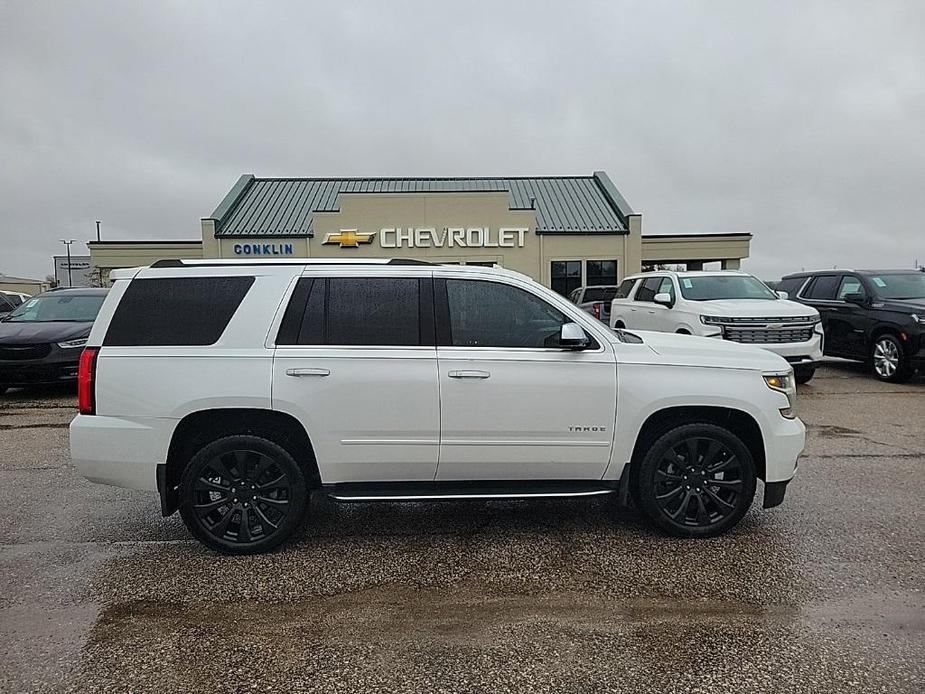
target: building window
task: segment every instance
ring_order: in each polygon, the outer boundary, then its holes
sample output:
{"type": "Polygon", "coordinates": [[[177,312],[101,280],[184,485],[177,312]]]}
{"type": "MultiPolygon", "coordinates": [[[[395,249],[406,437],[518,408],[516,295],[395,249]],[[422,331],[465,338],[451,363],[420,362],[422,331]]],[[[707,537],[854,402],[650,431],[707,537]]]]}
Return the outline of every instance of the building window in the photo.
{"type": "Polygon", "coordinates": [[[558,293],[566,297],[575,289],[582,286],[582,262],[579,260],[571,260],[567,261],[551,261],[551,288],[558,293]]]}
{"type": "Polygon", "coordinates": [[[586,283],[589,286],[606,285],[617,285],[617,260],[588,260],[586,263],[586,283]]]}

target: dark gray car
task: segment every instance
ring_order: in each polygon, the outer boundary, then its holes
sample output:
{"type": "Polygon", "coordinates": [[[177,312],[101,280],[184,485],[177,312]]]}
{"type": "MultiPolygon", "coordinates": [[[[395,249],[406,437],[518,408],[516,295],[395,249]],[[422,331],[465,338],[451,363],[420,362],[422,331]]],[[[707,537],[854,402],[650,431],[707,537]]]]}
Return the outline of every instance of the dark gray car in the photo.
{"type": "Polygon", "coordinates": [[[0,395],[9,387],[54,383],[76,379],[79,358],[108,289],[81,288],[53,290],[33,297],[0,318],[0,395]]]}

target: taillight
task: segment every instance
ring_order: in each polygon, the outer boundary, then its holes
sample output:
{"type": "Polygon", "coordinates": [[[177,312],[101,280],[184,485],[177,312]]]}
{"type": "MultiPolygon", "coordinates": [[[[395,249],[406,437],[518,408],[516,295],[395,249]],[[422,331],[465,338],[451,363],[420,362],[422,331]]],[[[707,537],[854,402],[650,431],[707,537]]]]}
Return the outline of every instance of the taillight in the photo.
{"type": "Polygon", "coordinates": [[[592,314],[595,318],[600,319],[601,315],[602,304],[598,302],[592,304],[592,314]]]}
{"type": "Polygon", "coordinates": [[[95,415],[95,374],[99,347],[86,347],[81,354],[78,372],[78,405],[80,414],[95,415]]]}

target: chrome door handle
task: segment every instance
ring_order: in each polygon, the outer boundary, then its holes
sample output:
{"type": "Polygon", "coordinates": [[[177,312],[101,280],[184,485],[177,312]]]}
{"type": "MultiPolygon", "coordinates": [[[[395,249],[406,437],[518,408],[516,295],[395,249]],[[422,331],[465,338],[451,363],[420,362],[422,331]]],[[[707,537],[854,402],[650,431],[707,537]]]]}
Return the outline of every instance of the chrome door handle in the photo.
{"type": "Polygon", "coordinates": [[[290,368],[285,371],[287,376],[298,377],[314,376],[323,377],[330,375],[330,370],[322,368],[290,368]]]}
{"type": "Polygon", "coordinates": [[[490,377],[490,372],[478,370],[455,370],[447,372],[450,378],[456,378],[460,379],[464,378],[473,379],[486,379],[490,377]]]}

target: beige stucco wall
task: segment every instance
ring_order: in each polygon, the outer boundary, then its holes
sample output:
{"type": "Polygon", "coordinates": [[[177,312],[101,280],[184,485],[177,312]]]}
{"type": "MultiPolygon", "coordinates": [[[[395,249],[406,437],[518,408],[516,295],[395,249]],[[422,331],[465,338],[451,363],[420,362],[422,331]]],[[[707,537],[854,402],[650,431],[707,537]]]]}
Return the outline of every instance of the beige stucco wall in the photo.
{"type": "Polygon", "coordinates": [[[716,261],[740,260],[749,257],[751,234],[740,234],[719,236],[703,235],[692,235],[683,237],[673,236],[648,236],[642,237],[641,249],[643,262],[683,262],[689,260],[716,261]]]}
{"type": "Polygon", "coordinates": [[[23,278],[9,278],[4,281],[0,281],[0,291],[4,291],[28,294],[29,295],[35,295],[47,290],[50,285],[43,280],[34,280],[23,278]]]}
{"type": "Polygon", "coordinates": [[[91,258],[91,265],[95,268],[103,271],[104,281],[108,278],[109,271],[116,268],[146,266],[163,259],[181,258],[186,259],[203,257],[203,245],[197,242],[161,243],[119,243],[107,242],[99,243],[90,241],[88,245],[91,258]]]}
{"type": "MultiPolygon", "coordinates": [[[[215,219],[201,219],[202,244],[90,244],[92,262],[96,267],[109,268],[148,265],[162,258],[261,258],[266,256],[235,254],[235,246],[246,244],[292,245],[292,253],[274,257],[357,258],[394,257],[423,259],[435,262],[492,262],[528,275],[548,286],[551,282],[551,262],[558,260],[617,260],[619,278],[641,271],[642,262],[724,261],[728,267],[737,266],[739,259],[748,257],[750,234],[718,236],[642,236],[642,215],[630,215],[628,220],[629,234],[536,234],[535,210],[510,210],[508,192],[496,192],[408,193],[341,193],[338,198],[339,211],[313,213],[313,238],[273,237],[215,238],[215,219]],[[422,247],[383,247],[383,230],[432,229],[435,237],[443,239],[447,229],[470,229],[475,227],[486,229],[491,241],[497,243],[501,229],[507,230],[507,240],[523,237],[523,246],[515,243],[513,247],[472,247],[435,243],[422,247]],[[371,242],[352,247],[324,243],[327,236],[343,230],[372,235],[371,242]]],[[[389,230],[386,240],[395,241],[398,233],[389,230]]]]}
{"type": "MultiPolygon", "coordinates": [[[[321,258],[359,258],[392,257],[414,258],[438,262],[493,262],[530,276],[546,285],[550,284],[550,263],[555,260],[586,259],[617,260],[620,277],[639,270],[640,220],[635,215],[636,234],[535,234],[535,210],[510,210],[508,192],[455,192],[445,193],[340,194],[338,199],[340,210],[336,212],[316,212],[313,217],[314,238],[276,238],[220,239],[214,242],[221,257],[243,257],[234,253],[234,245],[244,243],[293,243],[293,255],[321,258]],[[419,247],[383,247],[383,238],[393,243],[398,235],[390,230],[384,238],[383,229],[431,229],[441,238],[447,229],[469,229],[474,227],[486,228],[491,243],[498,243],[499,230],[506,229],[509,242],[516,237],[515,247],[477,247],[438,245],[419,247]],[[346,229],[373,235],[371,242],[353,248],[323,243],[328,235],[346,229]],[[627,257],[635,259],[635,266],[627,268],[627,257]],[[523,247],[518,244],[522,235],[523,247]]],[[[205,235],[211,233],[204,220],[204,256],[208,254],[205,235]]]]}

